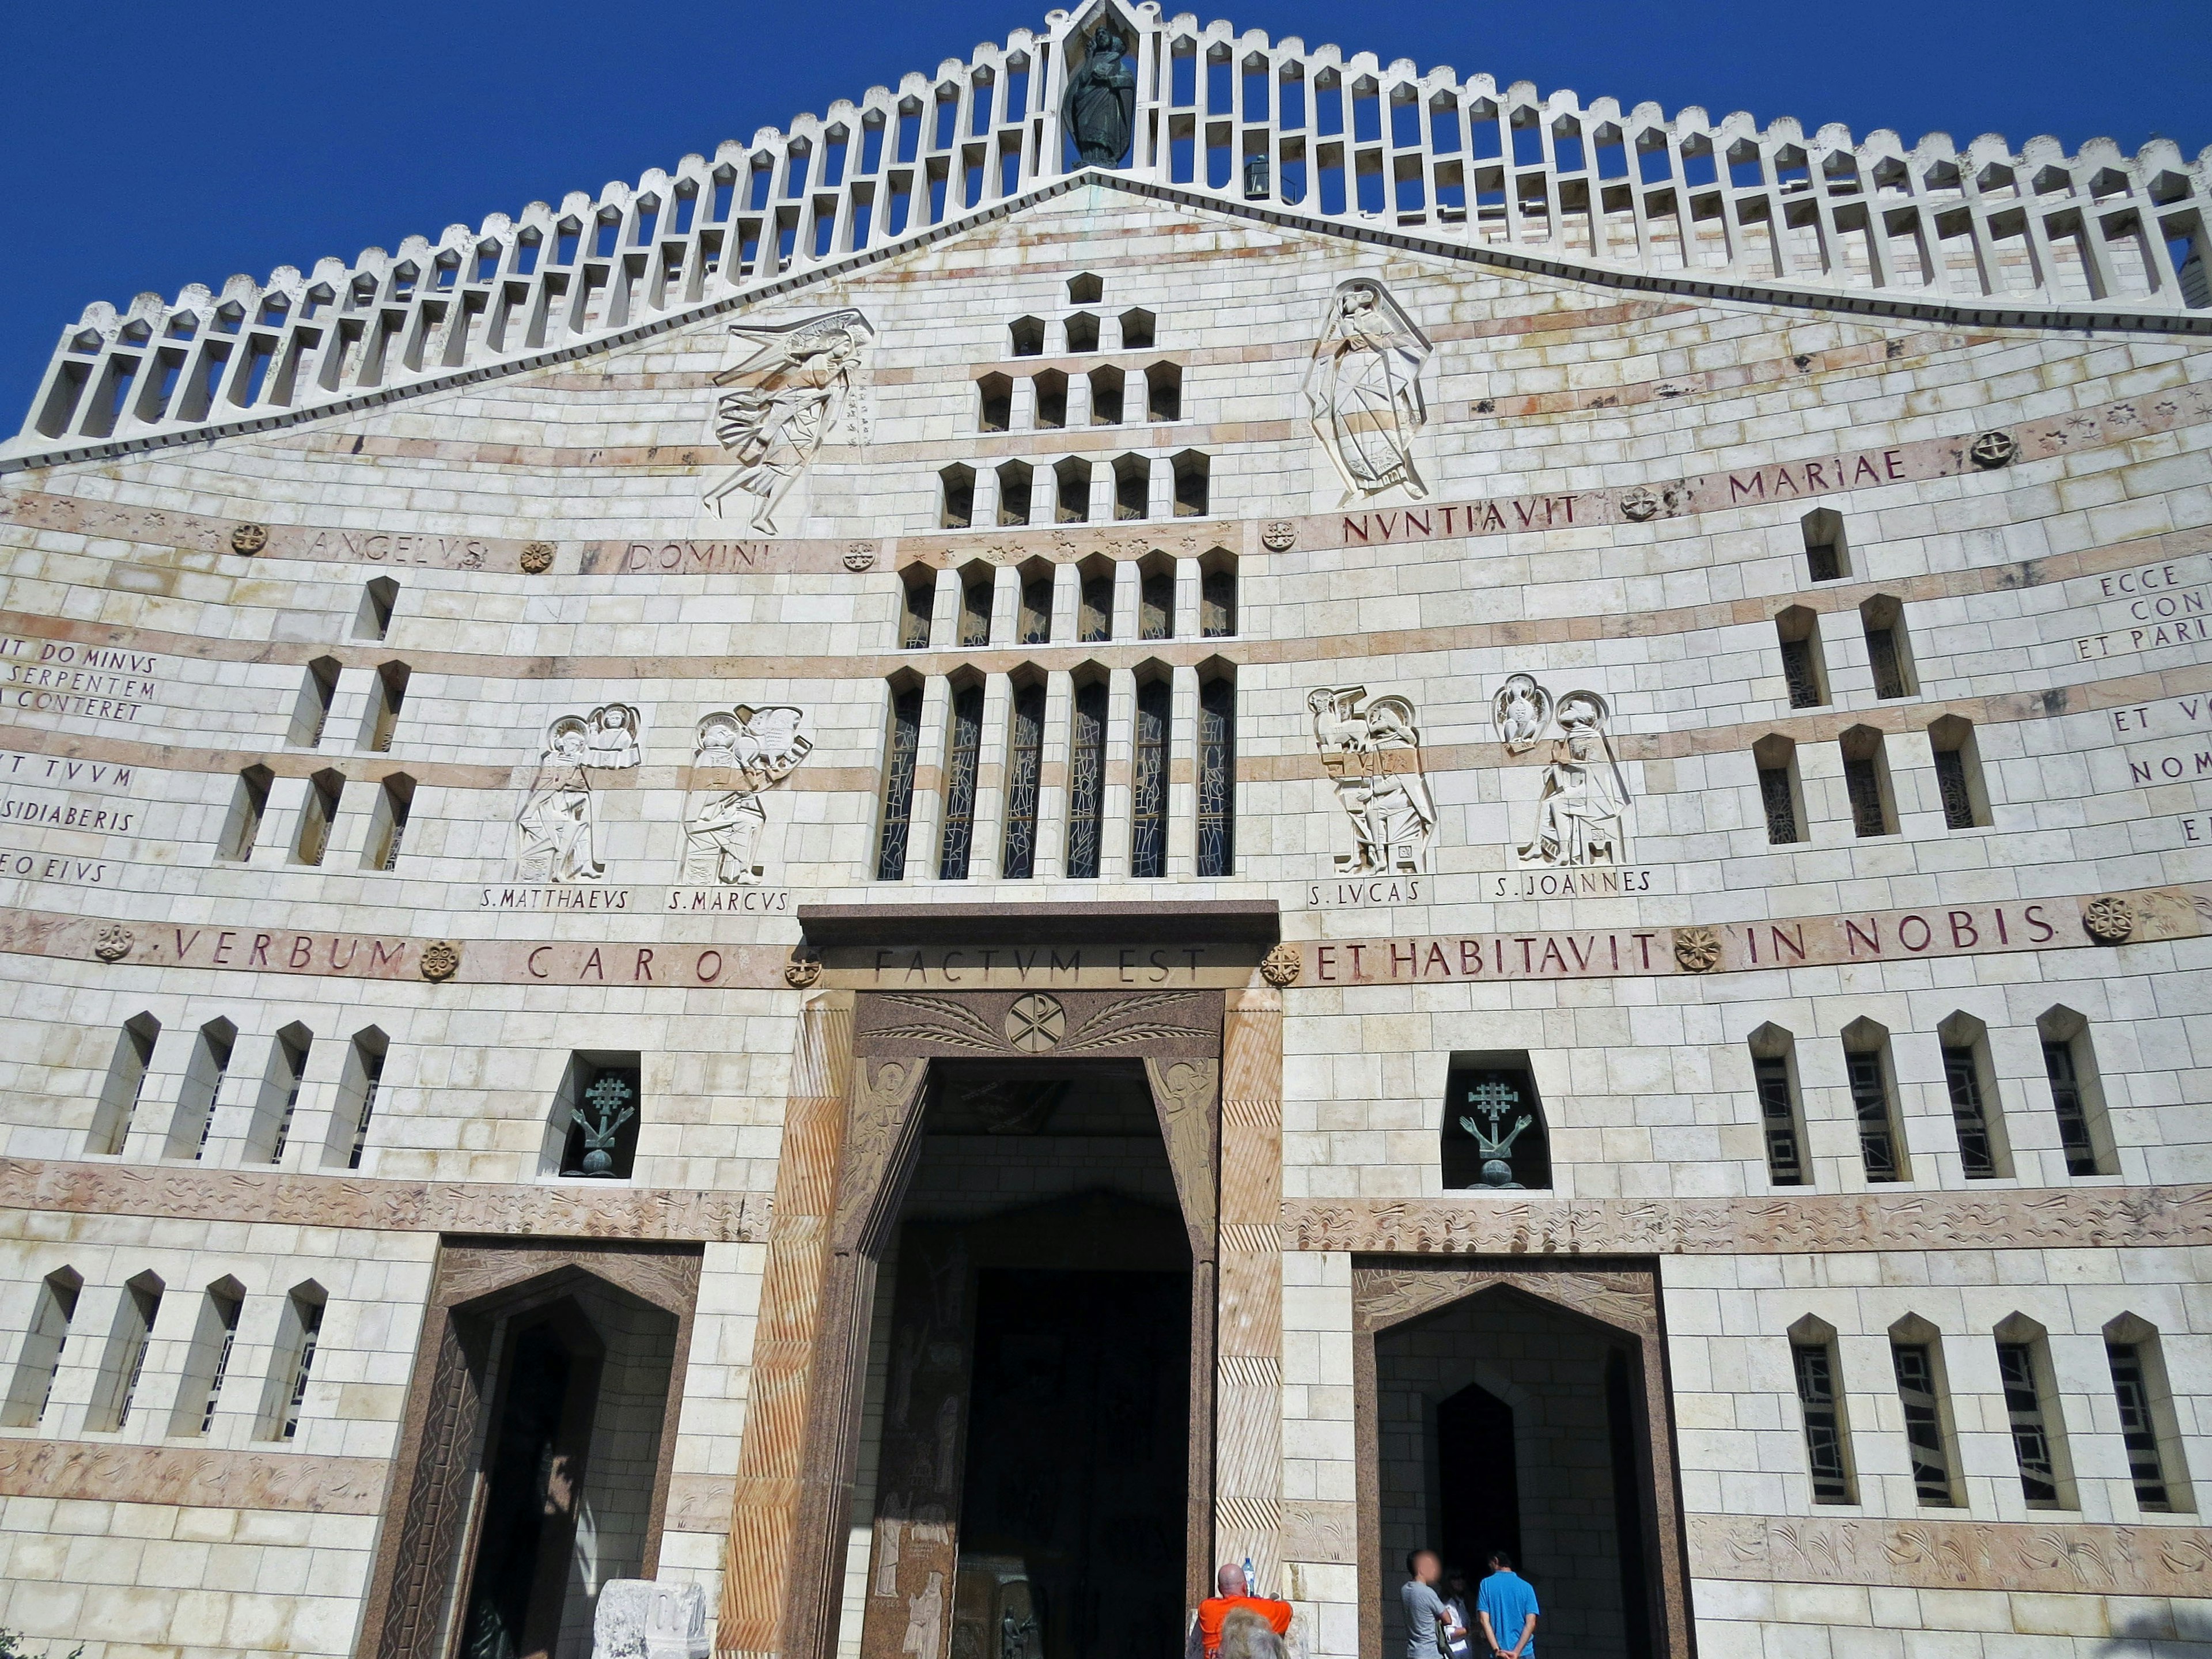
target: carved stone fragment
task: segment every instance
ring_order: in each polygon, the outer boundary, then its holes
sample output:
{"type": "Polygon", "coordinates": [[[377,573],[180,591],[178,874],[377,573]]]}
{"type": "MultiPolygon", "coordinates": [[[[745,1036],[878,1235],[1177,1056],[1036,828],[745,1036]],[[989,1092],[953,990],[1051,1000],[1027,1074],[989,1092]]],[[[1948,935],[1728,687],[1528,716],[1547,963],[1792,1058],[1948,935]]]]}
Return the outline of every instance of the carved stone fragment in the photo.
{"type": "Polygon", "coordinates": [[[519,565],[526,574],[540,574],[550,569],[554,561],[556,551],[554,544],[544,541],[532,541],[524,544],[519,555],[519,565]]]}
{"type": "Polygon", "coordinates": [[[811,988],[819,981],[822,971],[822,963],[817,958],[795,957],[786,963],[782,970],[786,983],[794,988],[803,989],[811,988]]]}
{"type": "Polygon", "coordinates": [[[1296,982],[1302,972],[1302,957],[1297,946],[1282,941],[1271,947],[1263,958],[1260,967],[1262,976],[1271,986],[1285,988],[1296,982]]]}
{"type": "Polygon", "coordinates": [[[424,979],[434,982],[441,982],[453,977],[460,964],[461,955],[459,945],[452,941],[441,939],[432,941],[422,949],[418,969],[424,979]]]}
{"type": "Polygon", "coordinates": [[[2115,945],[2124,942],[2133,934],[2136,927],[2136,916],[2133,908],[2126,899],[2114,896],[2104,896],[2093,900],[2086,906],[2083,914],[2083,925],[2087,933],[2100,944],[2115,945]]]}
{"type": "Polygon", "coordinates": [[[1292,520],[1279,520],[1268,522],[1262,530],[1261,538],[1263,546],[1273,552],[1286,551],[1296,546],[1297,538],[1297,526],[1292,520]]]}
{"type": "Polygon", "coordinates": [[[1978,434],[1972,441],[1968,451],[1969,459],[1977,469],[1996,470],[2009,465],[2017,457],[2018,441],[2010,433],[2002,430],[1992,430],[1978,434]]]}
{"type": "Polygon", "coordinates": [[[877,553],[875,544],[868,542],[856,541],[849,544],[842,559],[843,565],[848,570],[857,574],[870,569],[875,562],[877,553]]]}
{"type": "Polygon", "coordinates": [[[265,526],[255,522],[241,522],[234,526],[229,538],[230,546],[233,551],[242,556],[252,556],[260,552],[266,545],[269,533],[265,526]]]}
{"type": "Polygon", "coordinates": [[[1649,489],[1639,488],[1626,492],[1620,499],[1620,507],[1624,516],[1635,522],[1645,522],[1656,516],[1660,507],[1659,499],[1649,489]]]}
{"type": "Polygon", "coordinates": [[[100,929],[94,938],[94,953],[103,961],[112,963],[121,959],[129,954],[135,942],[135,937],[131,930],[118,923],[112,923],[100,929]]]}
{"type": "Polygon", "coordinates": [[[1715,930],[1702,925],[1674,929],[1673,947],[1676,960],[1686,971],[1695,974],[1709,972],[1719,963],[1722,955],[1722,942],[1715,930]]]}

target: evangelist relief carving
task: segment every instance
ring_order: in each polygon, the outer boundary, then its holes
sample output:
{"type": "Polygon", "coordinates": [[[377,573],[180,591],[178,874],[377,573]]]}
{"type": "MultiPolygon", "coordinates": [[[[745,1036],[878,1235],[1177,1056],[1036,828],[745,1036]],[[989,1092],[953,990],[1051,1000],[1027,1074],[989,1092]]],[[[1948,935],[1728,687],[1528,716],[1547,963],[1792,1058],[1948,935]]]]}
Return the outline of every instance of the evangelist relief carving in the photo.
{"type": "Polygon", "coordinates": [[[693,781],[705,787],[695,792],[687,811],[681,878],[687,884],[757,884],[763,877],[761,845],[768,816],[761,798],[795,769],[811,750],[811,741],[800,732],[805,714],[794,706],[775,706],[757,709],[741,706],[730,712],[715,711],[698,722],[693,781]]]}
{"type": "Polygon", "coordinates": [[[1378,697],[1361,706],[1368,693],[1364,686],[1317,689],[1308,697],[1316,747],[1353,831],[1354,851],[1335,857],[1336,869],[1342,874],[1427,873],[1431,846],[1437,815],[1423,768],[1419,733],[1410,701],[1396,694],[1378,697]]]}
{"type": "Polygon", "coordinates": [[[1632,861],[1632,797],[1609,735],[1610,707],[1600,694],[1584,690],[1570,690],[1556,699],[1528,674],[1510,676],[1492,699],[1493,719],[1507,752],[1516,755],[1534,749],[1549,730],[1551,746],[1528,839],[1516,848],[1523,867],[1569,868],[1625,866],[1632,861]]]}
{"type": "Polygon", "coordinates": [[[713,427],[717,441],[732,454],[732,468],[707,491],[702,505],[726,517],[725,501],[746,512],[751,529],[769,535],[779,533],[773,514],[840,425],[857,441],[863,413],[859,380],[863,349],[875,334],[872,325],[857,309],[840,309],[782,326],[732,324],[730,332],[755,349],[742,362],[714,376],[716,385],[731,387],[717,399],[713,427]]]}
{"type": "Polygon", "coordinates": [[[568,714],[556,719],[549,727],[546,744],[517,819],[517,880],[561,884],[601,879],[605,867],[598,853],[598,806],[589,775],[592,770],[631,769],[639,765],[641,717],[635,707],[612,702],[592,709],[588,715],[568,714]]]}
{"type": "Polygon", "coordinates": [[[1310,359],[1304,386],[1311,428],[1343,482],[1345,505],[1401,488],[1415,499],[1425,499],[1429,490],[1413,463],[1413,445],[1427,416],[1419,379],[1434,350],[1432,345],[1379,281],[1357,277],[1339,284],[1310,359]]]}

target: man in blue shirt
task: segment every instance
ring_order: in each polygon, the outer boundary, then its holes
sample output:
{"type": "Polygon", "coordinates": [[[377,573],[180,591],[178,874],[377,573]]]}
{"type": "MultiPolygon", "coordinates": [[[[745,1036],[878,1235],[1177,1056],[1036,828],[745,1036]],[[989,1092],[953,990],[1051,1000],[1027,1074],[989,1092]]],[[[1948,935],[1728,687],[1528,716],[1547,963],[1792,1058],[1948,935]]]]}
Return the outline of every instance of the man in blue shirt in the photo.
{"type": "Polygon", "coordinates": [[[1534,1659],[1534,1637],[1540,1608],[1533,1588],[1513,1571],[1509,1554],[1500,1549],[1488,1557],[1492,1571],[1484,1579],[1478,1592],[1477,1615],[1492,1651],[1505,1659],[1534,1659]]]}

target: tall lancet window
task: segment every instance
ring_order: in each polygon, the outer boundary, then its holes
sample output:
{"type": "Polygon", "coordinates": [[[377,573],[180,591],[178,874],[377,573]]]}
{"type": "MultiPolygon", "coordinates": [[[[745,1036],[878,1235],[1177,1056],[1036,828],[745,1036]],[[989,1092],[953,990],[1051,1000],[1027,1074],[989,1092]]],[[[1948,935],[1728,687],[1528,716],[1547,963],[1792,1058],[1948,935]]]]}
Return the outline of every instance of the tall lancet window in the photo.
{"type": "Polygon", "coordinates": [[[1109,692],[1103,680],[1094,680],[1075,687],[1069,769],[1068,823],[1066,869],[1070,878],[1095,878],[1099,875],[1109,692]]]}
{"type": "Polygon", "coordinates": [[[1235,846],[1234,787],[1236,716],[1234,681],[1224,675],[1205,681],[1200,690],[1198,755],[1197,873],[1201,877],[1226,877],[1233,872],[1235,846]]]}
{"type": "Polygon", "coordinates": [[[879,880],[896,881],[902,878],[910,829],[923,696],[918,684],[894,694],[886,754],[884,808],[877,876],[879,880]]]}
{"type": "Polygon", "coordinates": [[[972,848],[975,807],[981,738],[983,691],[979,684],[956,690],[951,697],[951,723],[946,757],[945,807],[939,874],[940,880],[966,880],[972,848]]]}
{"type": "Polygon", "coordinates": [[[1130,874],[1135,878],[1153,878],[1164,876],[1167,830],[1168,759],[1171,720],[1171,685],[1163,678],[1142,684],[1137,690],[1132,792],[1132,835],[1130,874]]]}
{"type": "Polygon", "coordinates": [[[1016,686],[1012,700],[1010,738],[1003,873],[1008,879],[1026,879],[1034,876],[1046,695],[1044,684],[1032,683],[1016,686]]]}

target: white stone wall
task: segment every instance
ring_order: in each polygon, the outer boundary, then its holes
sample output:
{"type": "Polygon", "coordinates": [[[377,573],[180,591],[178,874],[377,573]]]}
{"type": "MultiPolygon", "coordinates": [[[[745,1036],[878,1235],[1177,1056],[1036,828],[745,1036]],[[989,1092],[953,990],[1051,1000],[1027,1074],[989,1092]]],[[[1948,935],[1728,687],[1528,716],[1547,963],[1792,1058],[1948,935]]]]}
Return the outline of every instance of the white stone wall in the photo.
{"type": "MultiPolygon", "coordinates": [[[[154,1170],[177,1104],[191,1034],[222,1017],[239,1036],[203,1168],[245,1169],[256,1097],[281,1029],[314,1034],[283,1169],[324,1170],[351,1036],[373,1025],[389,1041],[360,1178],[557,1186],[544,1166],[553,1094],[573,1050],[642,1056],[646,1108],[632,1186],[767,1194],[774,1188],[799,998],[770,977],[705,988],[605,980],[436,986],[238,966],[258,930],[613,947],[774,946],[798,938],[789,915],[669,916],[696,720],[709,708],[793,703],[815,749],[767,802],[769,882],[801,902],[1275,898],[1293,939],[1656,929],[1907,908],[2045,901],[2212,880],[2211,653],[2195,641],[2084,660],[2075,641],[2130,624],[2105,574],[2172,564],[2177,589],[2209,589],[2207,422],[1802,501],[1722,505],[1674,518],[1354,548],[1268,550],[1257,528],[1335,512],[1335,483],[1297,394],[1324,306],[1338,282],[1378,276],[1436,343],[1419,450],[1436,501],[1656,485],[1682,477],[1973,434],[2212,381],[2195,336],[2088,337],[1577,287],[1085,190],[761,308],[783,322],[845,305],[877,328],[866,446],[833,443],[782,519],[793,535],[1018,555],[1052,550],[1050,531],[939,532],[937,469],[1198,450],[1212,459],[1208,518],[1127,525],[1184,561],[1177,640],[1131,641],[1125,582],[1116,642],[1017,649],[1003,592],[988,689],[979,823],[998,821],[1007,667],[1030,662],[1053,677],[1047,761],[1065,760],[1066,675],[1110,669],[1108,880],[939,883],[928,790],[916,799],[916,852],[895,890],[873,880],[888,679],[902,665],[925,676],[924,766],[942,763],[945,676],[981,653],[896,650],[899,580],[888,556],[863,573],[650,577],[575,574],[580,544],[751,538],[707,514],[709,377],[735,359],[720,323],[296,427],[6,480],[9,495],[352,532],[551,540],[562,550],[545,575],[185,550],[154,534],[39,528],[23,512],[0,516],[0,635],[38,642],[64,623],[160,660],[135,720],[19,708],[9,719],[39,767],[68,750],[129,766],[128,787],[23,782],[11,794],[41,803],[128,803],[128,832],[99,834],[0,817],[0,904],[15,915],[125,921],[143,940],[181,927],[240,936],[230,963],[149,966],[42,949],[33,921],[10,921],[0,973],[0,1155],[154,1170]],[[1645,896],[1497,902],[1540,768],[1493,757],[1490,699],[1506,673],[1602,692],[1635,798],[1645,896]],[[1314,763],[1307,694],[1340,685],[1404,694],[1417,708],[1440,817],[1423,900],[1313,911],[1350,830],[1314,763]],[[973,378],[1009,359],[1006,325],[1071,309],[1065,281],[1079,270],[1106,281],[1102,315],[1140,305],[1158,318],[1157,345],[1106,356],[1184,365],[1182,421],[1109,433],[977,433],[973,378]],[[606,884],[636,896],[613,914],[484,908],[482,896],[512,879],[513,816],[556,714],[623,701],[643,711],[643,765],[599,790],[606,884]],[[1168,876],[1138,883],[1126,871],[1128,720],[1137,666],[1173,659],[1181,826],[1168,876]],[[1237,673],[1237,857],[1235,875],[1199,880],[1188,824],[1196,662],[1221,658],[1237,673]],[[344,662],[314,763],[347,771],[331,850],[319,867],[291,862],[307,752],[285,743],[308,654],[344,662]],[[133,1135],[118,1156],[88,1154],[89,1133],[121,1023],[145,1011],[161,1023],[133,1135]],[[1911,711],[1886,743],[1899,822],[1893,835],[1851,834],[1835,732],[1911,711]],[[1948,830],[1926,726],[1971,705],[1992,823],[1948,830]],[[1856,610],[1859,597],[1906,592],[1917,695],[1876,696],[1856,610]],[[1749,746],[1769,731],[1796,735],[1808,839],[1771,846],[1749,746]],[[1818,607],[1831,703],[1789,707],[1772,612],[1818,607]],[[362,869],[374,791],[370,775],[425,773],[398,867],[362,869]],[[239,768],[283,761],[253,856],[216,855],[239,768]],[[1196,555],[1237,553],[1239,630],[1192,641],[1196,555]],[[1842,601],[1806,579],[1800,518],[1814,506],[1841,513],[1850,544],[1842,601]],[[375,665],[413,671],[388,755],[358,744],[375,665]],[[386,638],[355,633],[363,582],[400,583],[386,638]]],[[[2014,1173],[1971,1185],[2185,1187],[2212,1178],[2203,1054],[2212,1047],[2204,937],[1761,969],[1510,981],[1322,985],[1285,994],[1283,1180],[1288,1199],[1440,1196],[1439,1104],[1455,1052],[1525,1048],[1546,1104],[1559,1197],[1768,1199],[1747,1038],[1767,1024],[1794,1033],[1814,1190],[1865,1187],[1841,1060],[1845,1026],[1887,1028],[1914,1191],[1968,1188],[1942,1085],[1936,1029],[1955,1011],[1983,1021],[2014,1173]],[[2068,1181],[2035,1023],[2062,1006],[2087,1018],[2118,1157],[2118,1174],[2068,1181]]],[[[1942,1332],[1966,1474],[1967,1517],[2014,1522],[1990,1333],[2017,1311],[2049,1331],[2084,1522],[2141,1519],[2134,1511],[2097,1334],[2130,1312],[2158,1328],[2194,1477],[2212,1480],[2212,1437],[2200,1426],[2211,1328],[2201,1251],[1977,1249],[1668,1259],[1662,1265],[1686,1504],[1692,1514],[1810,1513],[1785,1333],[1811,1314],[1840,1335],[1861,1513],[1912,1514],[1884,1334],[1916,1315],[1942,1332]]],[[[8,1211],[0,1369],[14,1364],[46,1274],[69,1267],[83,1293],[52,1406],[0,1438],[159,1445],[204,1286],[228,1274],[246,1290],[232,1382],[210,1443],[246,1450],[283,1296],[310,1277],[329,1294],[299,1440],[270,1457],[388,1457],[396,1438],[435,1241],[397,1231],[8,1211]],[[98,1348],[135,1276],[167,1286],[132,1423],[119,1435],[85,1428],[98,1348]]],[[[7,1498],[0,1620],[92,1656],[349,1650],[377,1524],[362,1516],[7,1498]]],[[[2174,1636],[2202,1611],[2087,1594],[1905,1591],[1701,1579],[1701,1651],[1886,1651],[1922,1630],[1949,1654],[2087,1659],[2107,1638],[2174,1636]]],[[[1284,1493],[1349,1503],[1353,1480],[1349,1258],[1286,1255],[1284,1493]]],[[[735,1471],[764,1251],[709,1244],[675,1468],[688,1480],[735,1471]]],[[[1353,1571],[1294,1563],[1316,1656],[1358,1650],[1353,1571]]],[[[721,1538],[671,1528],[663,1571],[717,1590],[721,1538]]]]}

